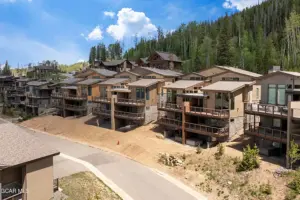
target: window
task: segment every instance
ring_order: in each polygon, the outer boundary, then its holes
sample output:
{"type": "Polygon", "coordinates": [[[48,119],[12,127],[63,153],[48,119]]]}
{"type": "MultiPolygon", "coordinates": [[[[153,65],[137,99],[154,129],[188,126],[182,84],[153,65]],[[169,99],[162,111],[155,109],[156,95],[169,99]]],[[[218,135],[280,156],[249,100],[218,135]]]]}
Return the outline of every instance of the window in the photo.
{"type": "Polygon", "coordinates": [[[146,100],[149,100],[150,99],[149,94],[149,90],[150,89],[146,88],[146,100]]]}
{"type": "Polygon", "coordinates": [[[259,88],[256,88],[256,98],[258,101],[259,97],[259,88]]]}
{"type": "Polygon", "coordinates": [[[139,99],[145,99],[145,95],[144,88],[136,88],[136,98],[139,99]]]}
{"type": "Polygon", "coordinates": [[[286,97],[285,93],[286,87],[285,85],[278,85],[277,94],[277,104],[280,105],[285,105],[286,101],[286,97]]]}
{"type": "Polygon", "coordinates": [[[222,77],[222,81],[239,81],[239,78],[237,77],[222,77]]]}
{"type": "Polygon", "coordinates": [[[92,94],[92,87],[90,86],[88,86],[88,96],[91,96],[92,94]]]}
{"type": "Polygon", "coordinates": [[[235,99],[232,93],[230,94],[231,104],[231,110],[234,110],[235,108],[235,99]]]}
{"type": "Polygon", "coordinates": [[[279,119],[273,119],[273,127],[280,128],[281,126],[281,120],[279,119]]]}
{"type": "Polygon", "coordinates": [[[106,87],[101,87],[100,85],[99,89],[101,98],[102,97],[106,97],[107,95],[106,91],[106,87]]]}
{"type": "Polygon", "coordinates": [[[274,104],[275,106],[276,102],[276,85],[272,84],[269,84],[268,87],[268,104],[274,104]]]}

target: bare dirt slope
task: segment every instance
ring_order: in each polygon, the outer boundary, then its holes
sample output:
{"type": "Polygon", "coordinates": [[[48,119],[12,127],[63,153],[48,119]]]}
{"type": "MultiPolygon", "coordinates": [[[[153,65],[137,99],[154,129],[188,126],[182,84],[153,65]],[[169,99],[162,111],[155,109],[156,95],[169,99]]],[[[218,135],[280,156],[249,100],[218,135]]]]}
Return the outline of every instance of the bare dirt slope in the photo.
{"type": "Polygon", "coordinates": [[[55,116],[45,116],[23,122],[21,125],[71,139],[77,141],[87,143],[94,146],[111,150],[121,153],[144,164],[168,173],[180,179],[187,184],[204,194],[210,199],[273,199],[279,200],[284,198],[287,189],[286,184],[287,180],[283,178],[274,178],[273,173],[279,166],[270,162],[261,161],[261,167],[251,172],[239,173],[235,172],[235,158],[241,158],[242,152],[237,147],[240,143],[226,143],[225,156],[218,160],[214,159],[215,148],[204,150],[199,154],[196,154],[195,148],[186,146],[167,140],[157,139],[155,130],[157,129],[156,125],[152,124],[138,128],[130,132],[124,133],[89,125],[91,121],[91,117],[86,117],[78,119],[66,119],[55,116]],[[163,153],[173,154],[185,162],[182,166],[170,167],[158,163],[159,153],[163,153]],[[272,188],[272,195],[266,195],[260,191],[261,184],[270,184],[272,188]]]}

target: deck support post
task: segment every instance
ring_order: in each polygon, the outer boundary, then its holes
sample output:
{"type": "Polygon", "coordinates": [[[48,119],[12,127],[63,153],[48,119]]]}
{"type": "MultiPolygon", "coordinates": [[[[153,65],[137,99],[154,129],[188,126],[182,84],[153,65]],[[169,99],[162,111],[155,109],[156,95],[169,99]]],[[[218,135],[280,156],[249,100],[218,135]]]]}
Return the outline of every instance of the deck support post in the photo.
{"type": "Polygon", "coordinates": [[[189,110],[190,105],[189,102],[183,102],[182,105],[182,144],[186,144],[186,135],[185,128],[186,116],[186,112],[188,108],[189,110]]]}
{"type": "Polygon", "coordinates": [[[112,95],[111,100],[111,128],[112,130],[116,130],[116,126],[115,111],[115,103],[117,99],[117,96],[116,95],[112,95]]]}
{"type": "Polygon", "coordinates": [[[288,104],[288,111],[287,126],[287,138],[286,153],[286,168],[289,168],[290,166],[290,158],[288,154],[288,153],[290,149],[291,132],[291,116],[292,112],[291,105],[291,101],[289,101],[288,104]]]}

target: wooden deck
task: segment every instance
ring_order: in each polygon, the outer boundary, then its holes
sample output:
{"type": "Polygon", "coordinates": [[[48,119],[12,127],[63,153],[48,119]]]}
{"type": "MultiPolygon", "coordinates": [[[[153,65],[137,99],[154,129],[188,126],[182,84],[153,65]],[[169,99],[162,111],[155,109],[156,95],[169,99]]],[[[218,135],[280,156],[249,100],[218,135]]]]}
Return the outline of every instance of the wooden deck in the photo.
{"type": "Polygon", "coordinates": [[[140,121],[138,120],[144,120],[145,118],[145,114],[143,113],[135,113],[127,112],[119,111],[115,111],[115,117],[125,119],[136,120],[140,121]]]}
{"type": "Polygon", "coordinates": [[[145,106],[145,100],[133,99],[124,99],[120,98],[114,103],[116,104],[130,106],[145,106]]]}
{"type": "Polygon", "coordinates": [[[229,110],[223,109],[212,109],[200,107],[190,107],[190,110],[185,112],[187,113],[186,114],[198,116],[201,116],[211,118],[225,119],[229,118],[229,110]]]}
{"type": "Polygon", "coordinates": [[[288,114],[288,110],[287,106],[281,106],[264,104],[246,103],[245,106],[245,113],[248,114],[258,115],[276,117],[285,119],[285,117],[286,119],[288,114]]]}
{"type": "Polygon", "coordinates": [[[103,116],[110,117],[111,115],[111,110],[106,110],[99,107],[96,107],[92,109],[92,114],[95,115],[103,116]]]}
{"type": "Polygon", "coordinates": [[[165,111],[178,112],[182,112],[182,106],[177,104],[171,103],[161,103],[163,104],[158,104],[158,110],[165,111]]]}
{"type": "Polygon", "coordinates": [[[281,130],[269,128],[267,127],[255,126],[252,124],[245,124],[244,127],[244,134],[254,136],[265,139],[270,141],[282,143],[287,143],[287,132],[281,130]]]}
{"type": "Polygon", "coordinates": [[[199,124],[185,123],[185,129],[186,131],[199,134],[204,135],[216,137],[225,137],[229,135],[229,129],[227,128],[219,128],[208,126],[203,124],[199,124]]]}

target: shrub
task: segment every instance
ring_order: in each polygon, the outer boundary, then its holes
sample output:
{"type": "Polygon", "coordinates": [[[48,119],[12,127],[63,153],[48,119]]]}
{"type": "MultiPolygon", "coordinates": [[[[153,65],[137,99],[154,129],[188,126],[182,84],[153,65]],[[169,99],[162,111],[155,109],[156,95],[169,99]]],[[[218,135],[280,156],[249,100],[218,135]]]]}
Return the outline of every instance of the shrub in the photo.
{"type": "Polygon", "coordinates": [[[297,193],[293,190],[289,190],[285,197],[285,200],[292,200],[296,199],[297,195],[297,193]]]}
{"type": "Polygon", "coordinates": [[[291,141],[290,146],[290,148],[288,152],[288,156],[290,157],[290,161],[291,169],[293,165],[296,161],[300,160],[299,146],[293,141],[291,141]]]}
{"type": "Polygon", "coordinates": [[[202,150],[202,149],[200,145],[198,145],[196,149],[196,154],[201,154],[202,150]]]}
{"type": "Polygon", "coordinates": [[[260,185],[259,189],[260,193],[267,195],[273,194],[272,193],[272,188],[270,184],[268,183],[266,184],[264,184],[260,185]]]}
{"type": "Polygon", "coordinates": [[[243,156],[242,161],[238,164],[236,169],[238,172],[245,171],[250,171],[256,168],[259,168],[259,160],[258,158],[259,150],[255,144],[253,150],[248,144],[247,147],[243,149],[243,156]]]}
{"type": "Polygon", "coordinates": [[[225,149],[223,145],[224,144],[219,144],[217,148],[217,152],[215,154],[215,158],[216,160],[220,160],[223,155],[224,155],[225,149]]]}
{"type": "Polygon", "coordinates": [[[300,172],[298,169],[296,172],[292,173],[292,177],[293,177],[292,181],[288,184],[288,187],[298,194],[300,194],[300,172]]]}

